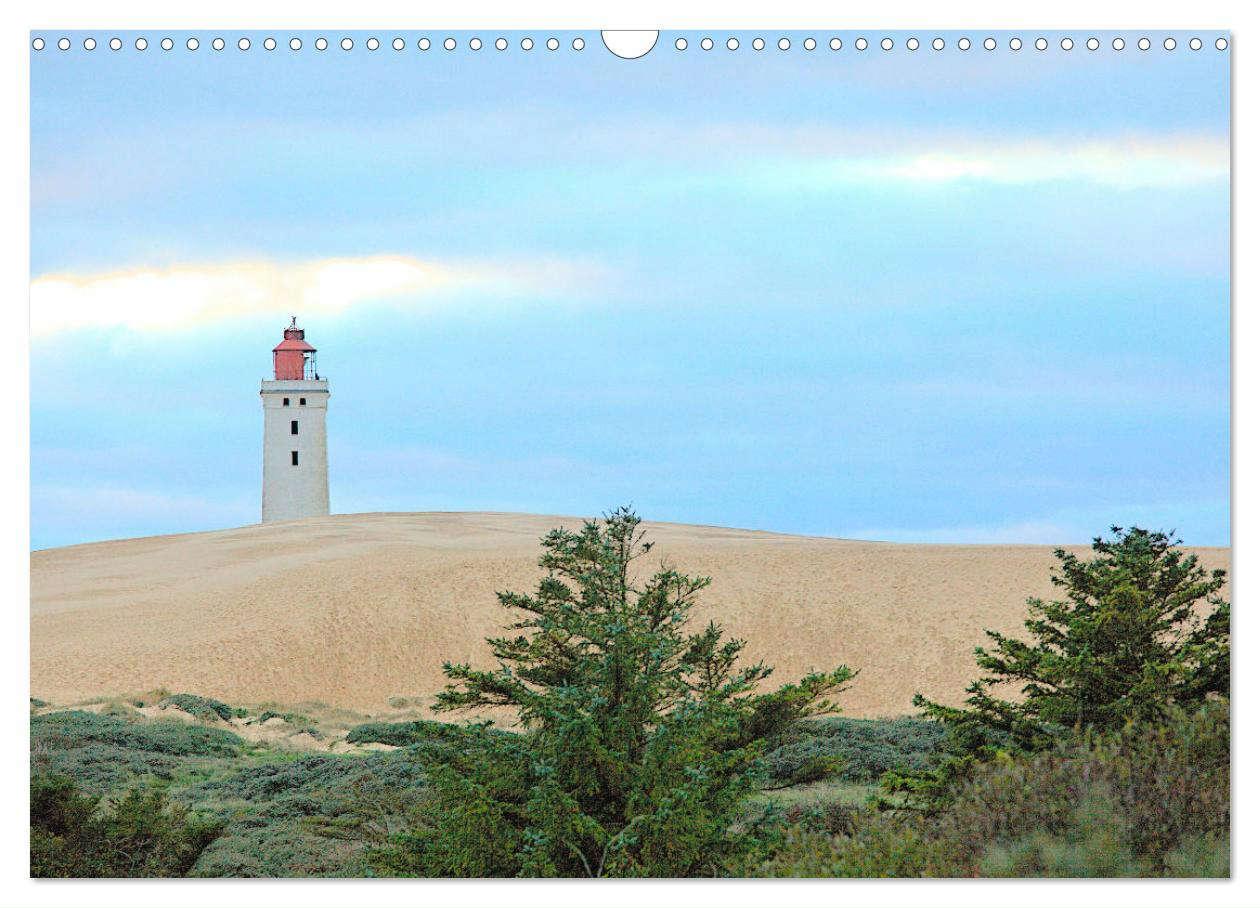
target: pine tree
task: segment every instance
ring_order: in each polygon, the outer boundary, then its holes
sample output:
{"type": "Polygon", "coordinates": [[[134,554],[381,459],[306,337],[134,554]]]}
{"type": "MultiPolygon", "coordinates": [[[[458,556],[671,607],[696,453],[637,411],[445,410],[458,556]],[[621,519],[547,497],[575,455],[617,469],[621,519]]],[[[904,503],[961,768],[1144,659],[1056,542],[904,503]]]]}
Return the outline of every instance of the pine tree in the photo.
{"type": "Polygon", "coordinates": [[[1065,592],[1061,600],[1028,599],[1029,617],[1024,623],[1032,642],[985,630],[993,645],[975,649],[977,664],[986,674],[969,685],[964,708],[945,706],[917,694],[913,704],[950,727],[943,758],[927,773],[892,773],[884,780],[887,790],[909,794],[911,803],[937,808],[948,799],[949,786],[974,764],[1004,752],[1034,752],[1045,749],[1074,729],[1115,730],[1130,722],[1154,722],[1169,705],[1196,706],[1211,696],[1229,697],[1230,605],[1219,595],[1226,582],[1225,570],[1206,571],[1195,556],[1177,549],[1181,542],[1162,532],[1111,527],[1112,539],[1096,538],[1092,545],[1095,557],[1087,561],[1061,549],[1054,551],[1060,566],[1051,581],[1065,592]],[[1005,699],[1003,693],[1019,689],[1022,699],[1005,699]]]}
{"type": "Polygon", "coordinates": [[[795,720],[834,708],[824,697],[841,689],[854,673],[842,666],[763,693],[760,685],[772,672],[764,663],[739,664],[744,641],[726,638],[716,622],[693,634],[686,628],[695,600],[710,582],[664,567],[639,582],[634,562],[651,552],[638,516],[622,508],[573,532],[555,529],[542,540],[544,577],[533,595],[501,593],[498,599],[519,618],[509,627],[518,633],[487,640],[498,668],[484,669],[449,662],[444,668],[451,682],[435,703],[439,711],[504,707],[514,711],[524,732],[518,736],[500,736],[433,773],[423,821],[392,848],[377,852],[378,866],[388,871],[429,875],[685,876],[711,872],[740,845],[739,807],[763,776],[759,758],[795,720]]]}

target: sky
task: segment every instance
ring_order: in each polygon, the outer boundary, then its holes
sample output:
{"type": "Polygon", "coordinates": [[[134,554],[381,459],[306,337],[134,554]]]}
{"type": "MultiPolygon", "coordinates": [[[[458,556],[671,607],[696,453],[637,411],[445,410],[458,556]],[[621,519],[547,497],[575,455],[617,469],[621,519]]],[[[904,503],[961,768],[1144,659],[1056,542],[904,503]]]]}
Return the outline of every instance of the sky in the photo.
{"type": "Polygon", "coordinates": [[[740,32],[738,50],[701,48],[702,33],[665,33],[649,55],[629,62],[607,52],[596,33],[559,33],[560,47],[493,47],[497,33],[455,33],[457,50],[442,50],[443,33],[401,33],[407,48],[366,50],[367,33],[349,33],[354,49],[315,50],[316,32],[283,33],[272,52],[259,32],[212,50],[213,33],[149,32],[144,52],[125,31],[112,52],[103,33],[69,33],[73,49],[31,51],[31,546],[242,526],[259,521],[262,423],[257,391],[289,315],[298,315],[332,389],[327,423],[333,512],[481,510],[591,515],[628,503],[649,519],[900,542],[1082,543],[1118,524],[1173,530],[1190,545],[1230,544],[1229,51],[1160,46],[1101,44],[1034,50],[1035,33],[1019,33],[1024,48],[957,47],[954,33],[939,52],[922,46],[856,49],[857,33],[818,33],[816,50],[740,32]]]}

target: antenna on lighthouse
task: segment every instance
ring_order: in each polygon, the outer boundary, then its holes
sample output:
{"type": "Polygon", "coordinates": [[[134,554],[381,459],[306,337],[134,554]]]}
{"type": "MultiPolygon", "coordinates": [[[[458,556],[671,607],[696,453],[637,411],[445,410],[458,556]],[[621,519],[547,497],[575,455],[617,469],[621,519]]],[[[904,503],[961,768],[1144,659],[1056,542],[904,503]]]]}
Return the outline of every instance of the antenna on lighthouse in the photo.
{"type": "Polygon", "coordinates": [[[292,314],[291,319],[291,323],[290,327],[296,327],[296,320],[297,316],[292,314]]]}

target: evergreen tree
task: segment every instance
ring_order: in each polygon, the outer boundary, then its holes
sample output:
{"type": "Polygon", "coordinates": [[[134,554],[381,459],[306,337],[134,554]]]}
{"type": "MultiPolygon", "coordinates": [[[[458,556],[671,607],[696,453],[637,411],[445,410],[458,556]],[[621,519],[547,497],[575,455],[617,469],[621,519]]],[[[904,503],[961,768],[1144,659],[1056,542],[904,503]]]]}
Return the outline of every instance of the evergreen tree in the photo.
{"type": "Polygon", "coordinates": [[[795,720],[833,708],[823,697],[842,689],[853,673],[843,666],[764,693],[759,689],[772,670],[761,662],[738,665],[744,641],[725,638],[717,623],[691,634],[686,626],[697,596],[710,582],[666,567],[639,581],[633,563],[651,550],[636,514],[622,508],[574,532],[555,529],[542,540],[544,577],[534,594],[500,593],[499,600],[519,618],[509,628],[519,633],[487,640],[498,668],[476,669],[467,664],[446,664],[449,683],[436,702],[439,711],[505,706],[517,715],[523,734],[490,736],[433,772],[418,826],[373,855],[377,868],[394,873],[448,876],[600,876],[607,875],[686,876],[711,873],[744,844],[738,829],[739,807],[763,776],[759,758],[795,720]]]}
{"type": "Polygon", "coordinates": [[[1128,722],[1155,721],[1169,705],[1197,706],[1210,696],[1229,696],[1230,606],[1219,594],[1226,582],[1224,570],[1205,571],[1195,556],[1176,548],[1181,543],[1160,532],[1112,527],[1112,538],[1093,540],[1094,558],[1085,561],[1061,549],[1054,551],[1060,567],[1051,582],[1064,591],[1062,600],[1028,599],[1030,617],[1024,622],[1032,642],[985,630],[993,645],[976,649],[976,663],[986,674],[969,685],[964,708],[945,706],[917,694],[913,704],[949,727],[943,758],[929,772],[888,774],[884,782],[887,790],[909,794],[911,803],[937,808],[948,799],[950,786],[974,764],[1004,752],[1034,752],[1045,749],[1073,729],[1116,730],[1128,722]],[[1023,697],[1017,700],[1003,698],[1017,688],[1023,697]]]}

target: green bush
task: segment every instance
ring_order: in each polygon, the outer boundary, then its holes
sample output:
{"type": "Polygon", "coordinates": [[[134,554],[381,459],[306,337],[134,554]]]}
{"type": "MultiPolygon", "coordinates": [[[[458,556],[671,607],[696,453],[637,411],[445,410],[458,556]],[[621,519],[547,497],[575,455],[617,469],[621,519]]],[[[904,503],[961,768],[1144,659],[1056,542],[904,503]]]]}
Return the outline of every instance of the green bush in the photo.
{"type": "Polygon", "coordinates": [[[408,811],[424,790],[426,765],[408,750],[364,755],[307,755],[295,759],[238,766],[180,792],[179,799],[227,823],[225,834],[210,847],[193,872],[198,876],[290,877],[362,875],[368,871],[361,859],[366,846],[403,831],[408,811]]]}
{"type": "Polygon", "coordinates": [[[1167,869],[1163,860],[1189,836],[1207,836],[1222,840],[1230,834],[1230,764],[1228,704],[1211,703],[1192,713],[1171,709],[1160,724],[1132,724],[1111,735],[1090,734],[1077,741],[1060,744],[1053,751],[1017,760],[1006,759],[987,767],[959,789],[954,802],[939,820],[942,833],[960,842],[972,854],[981,855],[990,844],[1042,833],[1064,836],[1081,823],[1080,806],[1090,799],[1108,804],[1126,830],[1126,841],[1149,874],[1162,875],[1167,869]]]}
{"type": "Polygon", "coordinates": [[[401,747],[410,745],[436,741],[451,742],[464,740],[466,733],[464,728],[458,725],[427,720],[417,720],[397,723],[381,722],[365,723],[354,727],[347,733],[346,740],[351,743],[377,743],[401,747]]]}
{"type": "Polygon", "coordinates": [[[192,725],[177,721],[130,721],[121,718],[78,711],[66,711],[30,717],[31,767],[33,773],[63,775],[74,779],[85,789],[95,794],[106,794],[148,777],[170,781],[189,766],[223,762],[239,756],[244,746],[242,739],[225,730],[192,725]]]}
{"type": "Polygon", "coordinates": [[[1183,838],[1179,846],[1167,855],[1164,862],[1166,874],[1171,877],[1202,878],[1228,878],[1230,874],[1230,840],[1228,836],[1212,835],[1190,835],[1183,838]]]}
{"type": "Polygon", "coordinates": [[[493,727],[490,723],[456,724],[425,720],[402,722],[370,722],[353,727],[346,735],[347,742],[360,744],[373,743],[412,748],[416,756],[431,760],[441,760],[446,755],[479,746],[489,737],[511,737],[517,733],[493,727]]]}
{"type": "Polygon", "coordinates": [[[909,717],[885,720],[872,720],[831,717],[802,721],[790,730],[784,743],[768,753],[764,759],[772,784],[798,784],[829,778],[849,783],[876,783],[885,773],[893,769],[913,771],[925,769],[945,734],[940,724],[932,721],[909,717]]]}
{"type": "Polygon", "coordinates": [[[913,811],[878,813],[868,809],[849,816],[847,830],[839,822],[825,832],[813,816],[799,816],[797,826],[763,831],[764,851],[727,868],[734,875],[805,876],[1223,876],[1229,873],[1230,775],[1228,704],[1214,701],[1191,713],[1171,708],[1158,723],[1131,724],[1113,734],[1085,734],[1039,754],[999,758],[978,768],[942,811],[934,815],[913,811]]]}
{"type": "Polygon", "coordinates": [[[258,717],[256,721],[260,724],[275,718],[279,718],[287,724],[294,725],[313,733],[317,731],[316,723],[306,715],[294,712],[281,712],[267,708],[258,717]]]}
{"type": "Polygon", "coordinates": [[[921,818],[880,814],[868,809],[847,818],[851,828],[840,834],[831,834],[807,824],[787,827],[776,836],[770,836],[768,847],[728,866],[727,875],[746,877],[775,877],[798,878],[836,877],[869,878],[952,877],[972,875],[964,854],[955,843],[932,835],[921,818]]]}
{"type": "Polygon", "coordinates": [[[75,778],[81,788],[94,795],[118,796],[141,781],[157,779],[164,784],[173,803],[223,824],[225,830],[198,859],[190,874],[198,876],[253,876],[272,877],[361,875],[368,872],[361,859],[366,844],[404,829],[402,818],[422,789],[430,745],[422,744],[400,751],[364,755],[280,754],[261,759],[230,731],[172,720],[137,719],[130,721],[84,712],[65,712],[30,718],[33,774],[57,773],[75,778]]]}
{"type": "Polygon", "coordinates": [[[186,693],[178,693],[169,695],[160,701],[158,705],[167,708],[175,708],[185,712],[203,721],[217,718],[223,721],[228,721],[238,712],[226,704],[214,699],[186,693]]]}
{"type": "Polygon", "coordinates": [[[33,773],[71,776],[86,790],[96,794],[106,794],[145,779],[171,781],[179,774],[185,764],[183,759],[158,753],[136,750],[104,744],[91,744],[81,747],[32,752],[31,767],[33,773]]]}
{"type": "Polygon", "coordinates": [[[527,840],[524,831],[534,799],[531,790],[536,782],[528,756],[515,742],[505,739],[487,740],[484,751],[473,753],[450,753],[450,762],[430,768],[430,785],[415,799],[414,820],[407,829],[376,844],[368,852],[368,861],[375,871],[384,875],[475,878],[520,876],[527,840]]]}
{"type": "Polygon", "coordinates": [[[188,875],[201,878],[290,878],[362,876],[367,872],[359,859],[363,849],[348,843],[334,841],[313,832],[303,824],[294,822],[255,823],[249,821],[232,823],[225,834],[208,847],[188,875]]]}
{"type": "Polygon", "coordinates": [[[32,877],[184,877],[205,849],[222,831],[221,824],[192,817],[184,807],[169,804],[161,791],[136,789],[112,803],[79,793],[77,785],[67,777],[32,777],[30,791],[30,870],[32,877]]]}
{"type": "Polygon", "coordinates": [[[241,766],[195,786],[186,794],[190,799],[241,800],[261,804],[270,802],[278,796],[316,795],[338,791],[357,781],[372,780],[383,786],[419,787],[424,782],[423,766],[402,751],[364,755],[307,754],[291,760],[265,762],[241,766]]]}
{"type": "Polygon", "coordinates": [[[238,736],[226,730],[192,725],[173,720],[144,722],[78,711],[65,711],[30,717],[31,739],[46,748],[71,748],[94,744],[107,744],[129,749],[179,756],[236,756],[244,743],[238,736]]]}
{"type": "Polygon", "coordinates": [[[1074,808],[1069,819],[1054,832],[1043,830],[1028,832],[1011,841],[998,842],[986,848],[979,862],[980,875],[988,877],[1040,877],[1063,878],[1136,877],[1147,875],[1145,866],[1136,857],[1130,844],[1133,830],[1101,785],[1098,789],[1087,793],[1083,801],[1074,808]]]}
{"type": "Polygon", "coordinates": [[[140,714],[137,709],[124,702],[118,701],[111,701],[103,706],[100,710],[99,715],[124,719],[131,719],[140,718],[140,714]]]}

